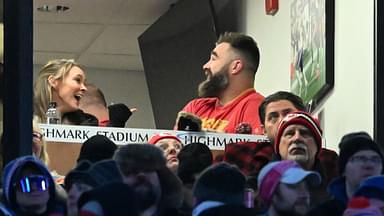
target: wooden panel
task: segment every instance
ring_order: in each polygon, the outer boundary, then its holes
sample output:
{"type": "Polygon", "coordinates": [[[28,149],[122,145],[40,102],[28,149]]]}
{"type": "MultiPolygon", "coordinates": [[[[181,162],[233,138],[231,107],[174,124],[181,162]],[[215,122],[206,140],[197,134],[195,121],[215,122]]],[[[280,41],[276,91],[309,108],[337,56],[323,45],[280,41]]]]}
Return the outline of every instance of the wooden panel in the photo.
{"type": "Polygon", "coordinates": [[[47,151],[50,159],[50,163],[49,166],[50,170],[55,171],[59,174],[61,175],[65,175],[69,172],[68,171],[75,167],[77,158],[78,158],[79,152],[80,152],[81,144],[73,143],[48,142],[47,145],[47,151]]]}
{"type": "MultiPolygon", "coordinates": [[[[50,170],[55,171],[59,174],[62,175],[66,175],[70,170],[76,166],[76,161],[80,152],[81,144],[75,143],[69,143],[51,142],[47,142],[47,151],[50,159],[50,163],[49,166],[50,170]]],[[[217,155],[225,153],[223,152],[225,151],[220,150],[212,150],[213,157],[214,159],[217,155]]]]}

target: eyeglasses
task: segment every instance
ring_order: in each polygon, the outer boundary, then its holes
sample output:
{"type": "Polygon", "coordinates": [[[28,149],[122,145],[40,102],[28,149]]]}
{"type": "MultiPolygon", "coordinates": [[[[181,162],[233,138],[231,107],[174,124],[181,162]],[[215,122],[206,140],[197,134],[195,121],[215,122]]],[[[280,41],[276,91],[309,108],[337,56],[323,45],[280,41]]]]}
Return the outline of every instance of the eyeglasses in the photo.
{"type": "Polygon", "coordinates": [[[35,191],[46,191],[48,188],[48,180],[45,176],[41,175],[29,175],[31,176],[26,176],[22,178],[17,182],[16,182],[14,186],[19,190],[24,193],[28,193],[32,192],[32,185],[35,185],[35,191]]]}
{"type": "Polygon", "coordinates": [[[354,163],[365,164],[369,161],[370,162],[375,163],[373,164],[378,164],[382,163],[382,159],[378,156],[374,156],[369,158],[364,156],[353,156],[348,160],[354,163]]]}

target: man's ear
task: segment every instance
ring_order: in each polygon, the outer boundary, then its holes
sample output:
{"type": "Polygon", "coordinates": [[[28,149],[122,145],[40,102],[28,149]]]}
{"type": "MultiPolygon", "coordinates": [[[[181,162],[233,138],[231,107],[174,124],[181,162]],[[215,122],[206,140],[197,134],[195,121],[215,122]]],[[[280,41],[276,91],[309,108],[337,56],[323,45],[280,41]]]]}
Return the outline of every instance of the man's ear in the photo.
{"type": "Polygon", "coordinates": [[[56,79],[55,79],[53,75],[50,75],[48,78],[48,83],[52,88],[56,89],[58,85],[59,81],[56,79]]]}
{"type": "Polygon", "coordinates": [[[235,61],[234,59],[231,65],[231,73],[235,75],[242,71],[244,67],[244,65],[242,61],[243,60],[237,59],[235,61]]]}

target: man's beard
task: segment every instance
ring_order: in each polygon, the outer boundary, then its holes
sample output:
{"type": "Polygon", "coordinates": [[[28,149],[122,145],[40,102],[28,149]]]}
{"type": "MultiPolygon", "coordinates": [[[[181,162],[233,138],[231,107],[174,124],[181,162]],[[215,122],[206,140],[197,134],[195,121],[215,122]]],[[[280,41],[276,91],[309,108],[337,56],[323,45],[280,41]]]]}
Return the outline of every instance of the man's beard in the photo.
{"type": "Polygon", "coordinates": [[[208,73],[207,79],[200,83],[198,87],[198,96],[201,97],[218,97],[221,92],[228,86],[229,82],[229,78],[227,73],[228,67],[229,66],[225,66],[218,72],[216,74],[212,74],[211,70],[206,72],[208,73]]]}
{"type": "Polygon", "coordinates": [[[157,203],[158,199],[160,199],[160,194],[156,193],[156,190],[153,185],[149,182],[145,180],[141,180],[143,181],[138,182],[135,184],[133,186],[134,189],[139,201],[139,208],[141,211],[145,210],[154,205],[157,203]]]}

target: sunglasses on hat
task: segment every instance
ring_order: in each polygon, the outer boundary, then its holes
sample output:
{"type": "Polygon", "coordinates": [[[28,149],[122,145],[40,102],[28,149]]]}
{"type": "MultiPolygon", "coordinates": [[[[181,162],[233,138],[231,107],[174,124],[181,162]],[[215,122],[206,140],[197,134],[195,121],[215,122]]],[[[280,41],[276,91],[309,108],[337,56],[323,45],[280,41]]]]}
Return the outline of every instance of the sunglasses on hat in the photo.
{"type": "Polygon", "coordinates": [[[15,187],[19,190],[24,193],[28,193],[32,192],[32,185],[36,186],[34,190],[41,191],[46,191],[48,188],[48,180],[45,176],[41,175],[29,175],[31,176],[26,176],[22,178],[17,182],[15,183],[15,187]]]}

